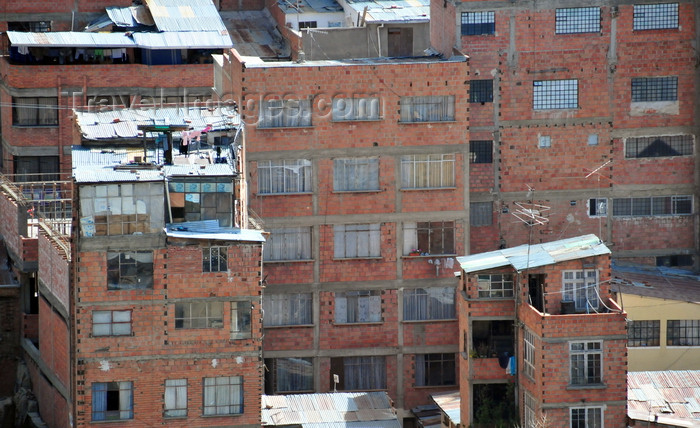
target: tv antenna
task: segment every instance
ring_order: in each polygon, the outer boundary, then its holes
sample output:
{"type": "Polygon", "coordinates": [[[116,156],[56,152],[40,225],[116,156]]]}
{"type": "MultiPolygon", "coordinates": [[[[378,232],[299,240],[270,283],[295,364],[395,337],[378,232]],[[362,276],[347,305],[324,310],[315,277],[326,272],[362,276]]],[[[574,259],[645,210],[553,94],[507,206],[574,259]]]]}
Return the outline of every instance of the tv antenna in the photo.
{"type": "Polygon", "coordinates": [[[528,189],[527,196],[530,202],[513,202],[518,208],[512,211],[512,215],[522,222],[529,226],[533,226],[536,224],[543,225],[549,222],[549,218],[545,216],[551,208],[551,207],[539,204],[533,203],[532,198],[535,189],[526,183],[528,189]]]}

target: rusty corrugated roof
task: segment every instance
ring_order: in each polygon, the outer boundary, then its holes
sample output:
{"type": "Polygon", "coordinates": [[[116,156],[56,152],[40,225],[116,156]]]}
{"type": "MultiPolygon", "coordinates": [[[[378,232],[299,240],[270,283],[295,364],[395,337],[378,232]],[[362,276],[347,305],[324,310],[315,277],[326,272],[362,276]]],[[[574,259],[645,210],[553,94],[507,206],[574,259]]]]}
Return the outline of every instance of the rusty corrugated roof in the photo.
{"type": "Polygon", "coordinates": [[[613,289],[617,291],[619,285],[619,291],[624,294],[630,294],[668,300],[675,300],[685,302],[700,303],[700,279],[696,276],[682,270],[648,266],[618,266],[613,263],[612,278],[613,289]]]}
{"type": "Polygon", "coordinates": [[[631,419],[662,423],[670,426],[687,427],[700,427],[700,370],[682,370],[680,371],[653,371],[631,372],[627,373],[628,397],[628,415],[631,419]]]}

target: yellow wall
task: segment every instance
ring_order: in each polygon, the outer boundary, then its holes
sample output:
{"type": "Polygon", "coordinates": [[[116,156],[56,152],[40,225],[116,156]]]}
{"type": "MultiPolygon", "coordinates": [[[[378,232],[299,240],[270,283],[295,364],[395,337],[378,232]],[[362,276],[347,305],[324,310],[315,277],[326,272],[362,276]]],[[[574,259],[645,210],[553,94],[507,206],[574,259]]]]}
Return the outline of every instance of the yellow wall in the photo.
{"type": "Polygon", "coordinates": [[[622,294],[622,302],[619,295],[617,300],[628,314],[628,319],[633,321],[652,320],[660,320],[660,347],[628,347],[628,371],[694,370],[700,369],[700,346],[691,347],[685,346],[666,346],[666,320],[700,319],[700,305],[686,302],[626,294],[622,294]]]}

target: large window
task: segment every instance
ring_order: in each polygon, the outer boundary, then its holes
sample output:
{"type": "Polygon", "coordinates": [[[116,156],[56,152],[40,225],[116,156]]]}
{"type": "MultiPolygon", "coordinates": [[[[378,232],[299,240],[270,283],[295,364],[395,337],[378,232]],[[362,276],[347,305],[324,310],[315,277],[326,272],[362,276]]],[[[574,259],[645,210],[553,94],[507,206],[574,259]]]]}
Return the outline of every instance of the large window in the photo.
{"type": "Polygon", "coordinates": [[[312,302],[312,297],[311,293],[292,293],[288,294],[264,294],[263,301],[264,316],[263,318],[265,327],[293,325],[309,325],[313,323],[312,302]]]}
{"type": "Polygon", "coordinates": [[[202,258],[203,264],[203,272],[228,272],[228,266],[227,262],[228,254],[227,256],[228,247],[224,246],[213,246],[211,247],[203,248],[203,254],[202,258]]]}
{"type": "Polygon", "coordinates": [[[381,303],[381,295],[379,291],[372,290],[335,292],[335,323],[361,323],[382,322],[381,303]]]}
{"type": "Polygon", "coordinates": [[[493,80],[471,80],[469,87],[469,103],[479,103],[483,104],[489,102],[493,102],[493,80]]]}
{"type": "Polygon", "coordinates": [[[183,417],[187,416],[187,379],[165,379],[164,416],[167,417],[183,417]]]}
{"type": "Polygon", "coordinates": [[[489,163],[489,164],[493,162],[493,142],[489,140],[474,140],[469,142],[470,150],[470,163],[475,164],[485,163],[489,163]]]}
{"type": "Polygon", "coordinates": [[[204,378],[204,386],[203,396],[204,400],[203,407],[203,415],[218,415],[239,414],[243,413],[243,378],[240,376],[230,376],[228,377],[204,378]]]}
{"type": "Polygon", "coordinates": [[[56,156],[14,156],[14,172],[16,175],[15,179],[19,182],[36,181],[59,181],[59,158],[56,156]]]}
{"type": "Polygon", "coordinates": [[[55,97],[12,97],[13,107],[12,123],[16,126],[54,126],[58,125],[58,99],[55,97]]]}
{"type": "Polygon", "coordinates": [[[448,121],[455,121],[455,116],[454,106],[455,96],[417,96],[413,97],[401,97],[400,102],[400,122],[425,122],[448,121]]]}
{"type": "Polygon", "coordinates": [[[495,14],[492,10],[488,12],[462,12],[461,17],[461,35],[474,35],[495,34],[495,14]]]}
{"type": "Polygon", "coordinates": [[[270,234],[264,247],[264,261],[270,261],[303,260],[309,260],[312,258],[311,247],[311,227],[288,227],[284,228],[273,228],[269,229],[270,234]]]}
{"type": "Polygon", "coordinates": [[[633,30],[637,31],[641,30],[664,29],[669,29],[678,28],[679,24],[678,15],[678,3],[662,3],[660,4],[644,4],[634,5],[633,24],[633,30]]]}
{"type": "Polygon", "coordinates": [[[570,358],[571,380],[571,385],[596,385],[602,383],[602,342],[598,341],[592,341],[588,342],[570,342],[570,358]]]}
{"type": "Polygon", "coordinates": [[[523,353],[524,371],[525,375],[533,379],[535,374],[535,336],[533,332],[526,328],[523,334],[524,340],[523,353]]]}
{"type": "Polygon", "coordinates": [[[470,224],[472,227],[487,226],[492,224],[493,220],[493,202],[488,201],[486,202],[474,202],[470,203],[470,224]]]}
{"type": "Polygon", "coordinates": [[[637,321],[628,321],[628,347],[660,346],[660,320],[639,320],[637,321]]]}
{"type": "Polygon", "coordinates": [[[335,191],[374,191],[379,190],[379,158],[373,157],[371,158],[342,158],[334,160],[334,166],[333,185],[335,191]]]}
{"type": "Polygon", "coordinates": [[[311,126],[311,102],[307,99],[288,99],[286,100],[268,100],[262,101],[259,124],[259,128],[301,127],[311,126]]]}
{"type": "Polygon", "coordinates": [[[546,80],[533,82],[533,108],[536,110],[551,109],[573,109],[578,108],[578,80],[574,79],[566,80],[546,80]]]}
{"type": "Polygon", "coordinates": [[[230,177],[189,177],[173,177],[168,183],[170,205],[173,222],[186,221],[218,220],[221,227],[232,227],[233,185],[230,177]]]}
{"type": "Polygon", "coordinates": [[[668,101],[674,101],[678,100],[678,78],[674,76],[670,77],[658,77],[636,78],[632,78],[631,83],[631,98],[632,102],[645,102],[668,101]]]}
{"type": "Polygon", "coordinates": [[[367,97],[365,98],[333,98],[332,103],[332,119],[335,121],[349,121],[372,120],[379,120],[381,110],[379,97],[367,97]]]}
{"type": "Polygon", "coordinates": [[[429,288],[405,289],[403,294],[404,316],[404,321],[410,321],[455,319],[455,289],[452,287],[427,287],[429,288]]]}
{"type": "Polygon", "coordinates": [[[134,251],[130,252],[107,252],[107,282],[109,290],[140,289],[148,289],[153,288],[153,253],[150,251],[134,251]]]}
{"type": "Polygon", "coordinates": [[[300,159],[298,160],[258,161],[257,165],[258,169],[258,193],[263,194],[306,193],[311,192],[312,167],[311,160],[300,159]]]}
{"type": "Polygon", "coordinates": [[[358,224],[334,225],[334,258],[358,258],[381,257],[380,242],[380,224],[358,224]]]}
{"type": "Polygon", "coordinates": [[[633,198],[617,198],[613,199],[613,216],[618,217],[657,216],[680,215],[687,215],[692,214],[692,201],[693,197],[690,195],[680,195],[676,196],[653,197],[633,198]]]}
{"type": "Polygon", "coordinates": [[[580,408],[570,408],[570,419],[571,421],[570,428],[601,428],[604,426],[603,411],[603,407],[584,407],[580,408]]]}
{"type": "Polygon", "coordinates": [[[667,346],[700,346],[700,320],[667,320],[667,346]]]}
{"type": "Polygon", "coordinates": [[[455,221],[438,221],[436,222],[408,222],[404,223],[404,244],[403,255],[409,255],[416,252],[422,255],[438,255],[455,254],[455,221]]]}
{"type": "Polygon", "coordinates": [[[100,382],[92,384],[92,421],[121,420],[133,419],[133,384],[129,381],[123,381],[119,382],[100,382]]]}
{"type": "Polygon", "coordinates": [[[625,158],[631,158],[661,157],[682,156],[688,156],[693,154],[694,139],[692,135],[676,135],[674,136],[642,137],[631,137],[626,139],[625,144],[625,158]]]}
{"type": "Polygon", "coordinates": [[[384,356],[369,356],[367,357],[351,357],[331,358],[331,385],[334,385],[333,376],[335,374],[339,375],[339,382],[336,388],[340,390],[353,391],[382,390],[387,388],[386,375],[386,362],[384,356]]]}
{"type": "Polygon", "coordinates": [[[455,355],[451,353],[435,353],[431,354],[417,354],[415,357],[415,386],[443,386],[456,384],[455,361],[455,355]]]}
{"type": "Polygon", "coordinates": [[[563,289],[562,302],[574,302],[576,311],[584,311],[595,310],[599,307],[598,286],[598,272],[595,270],[571,270],[563,272],[563,289]]]}
{"type": "Polygon", "coordinates": [[[251,326],[252,304],[250,300],[231,301],[231,339],[241,339],[251,337],[251,326]]]}
{"type": "Polygon", "coordinates": [[[265,365],[267,369],[265,372],[265,394],[280,394],[289,393],[310,392],[314,390],[313,379],[313,358],[276,358],[274,359],[265,359],[265,365]]]}
{"type": "Polygon", "coordinates": [[[190,302],[188,303],[175,303],[175,329],[223,328],[223,302],[190,302]]]}
{"type": "Polygon", "coordinates": [[[401,161],[401,188],[406,189],[433,188],[449,188],[455,186],[455,154],[427,154],[425,155],[412,155],[402,156],[401,161]]]}
{"type": "Polygon", "coordinates": [[[478,275],[478,294],[479,298],[512,298],[514,294],[513,280],[513,276],[509,274],[485,274],[483,275],[478,275]]]}
{"type": "Polygon", "coordinates": [[[113,311],[107,310],[105,311],[92,311],[92,321],[93,325],[92,334],[94,336],[114,336],[131,335],[131,311],[129,310],[113,311]]]}
{"type": "Polygon", "coordinates": [[[600,7],[582,7],[580,8],[564,8],[556,9],[556,34],[587,33],[592,33],[599,32],[601,27],[600,7]]]}

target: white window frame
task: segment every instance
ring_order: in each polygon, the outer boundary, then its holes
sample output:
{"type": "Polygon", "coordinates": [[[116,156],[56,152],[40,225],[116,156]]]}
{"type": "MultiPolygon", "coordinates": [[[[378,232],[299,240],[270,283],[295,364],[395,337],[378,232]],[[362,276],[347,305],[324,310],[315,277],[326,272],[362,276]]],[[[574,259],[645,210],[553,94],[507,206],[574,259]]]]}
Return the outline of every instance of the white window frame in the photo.
{"type": "Polygon", "coordinates": [[[252,331],[252,314],[253,304],[251,300],[237,300],[231,302],[231,339],[242,339],[251,337],[252,331]]]}
{"type": "Polygon", "coordinates": [[[535,371],[535,367],[536,351],[535,342],[536,338],[533,332],[525,327],[523,334],[523,364],[524,366],[523,371],[525,375],[534,380],[535,371]]]}
{"type": "Polygon", "coordinates": [[[637,217],[660,216],[671,216],[692,215],[694,211],[693,206],[693,195],[674,195],[672,196],[644,197],[638,198],[617,198],[613,199],[613,217],[637,217]],[[669,210],[664,209],[668,205],[669,210]],[[689,206],[689,209],[684,208],[689,206]]]}
{"type": "Polygon", "coordinates": [[[589,406],[587,407],[578,407],[570,408],[570,428],[604,428],[604,407],[600,406],[589,406]],[[578,424],[574,425],[574,411],[584,411],[584,418],[583,425],[578,424]]]}
{"type": "Polygon", "coordinates": [[[334,159],[333,182],[333,188],[335,192],[349,192],[376,191],[380,190],[379,183],[379,157],[359,157],[357,158],[340,158],[334,159]]]}
{"type": "Polygon", "coordinates": [[[132,333],[132,310],[106,310],[102,311],[92,311],[92,337],[109,336],[130,336],[132,333]]]}
{"type": "Polygon", "coordinates": [[[570,382],[570,385],[581,386],[594,386],[603,384],[603,370],[604,366],[603,341],[575,341],[569,343],[570,382]]]}
{"type": "Polygon", "coordinates": [[[302,226],[298,227],[291,227],[273,228],[269,229],[270,234],[264,247],[264,261],[269,262],[271,261],[312,260],[312,228],[309,226],[302,226]]]}
{"type": "Polygon", "coordinates": [[[405,289],[403,293],[403,321],[421,321],[444,320],[452,320],[456,318],[455,297],[455,291],[454,287],[423,287],[425,288],[405,289]]]}
{"type": "Polygon", "coordinates": [[[272,195],[285,194],[311,193],[312,189],[312,161],[305,159],[298,159],[294,160],[277,160],[257,161],[258,177],[258,194],[272,195]]]}
{"type": "Polygon", "coordinates": [[[541,148],[547,148],[551,147],[551,136],[547,135],[542,135],[538,136],[538,147],[541,148]]]}
{"type": "Polygon", "coordinates": [[[608,198],[590,198],[588,201],[588,213],[589,217],[607,217],[608,209],[608,198]]]}
{"type": "Polygon", "coordinates": [[[202,260],[203,272],[207,273],[220,272],[228,272],[228,246],[212,246],[208,247],[202,248],[202,260]]]}
{"type": "Polygon", "coordinates": [[[536,403],[535,399],[529,392],[525,391],[523,401],[524,405],[523,428],[538,428],[536,422],[536,403]]]}
{"type": "Polygon", "coordinates": [[[423,155],[409,155],[401,157],[401,189],[424,189],[455,188],[455,154],[425,154],[423,155]]]}
{"type": "Polygon", "coordinates": [[[228,376],[226,377],[204,378],[203,383],[203,416],[242,414],[244,409],[244,401],[243,376],[228,376]]]}
{"type": "Polygon", "coordinates": [[[562,301],[574,301],[576,311],[586,312],[590,310],[596,310],[600,307],[599,286],[599,274],[598,270],[592,269],[587,269],[583,270],[566,270],[562,272],[562,301]]]}
{"type": "Polygon", "coordinates": [[[382,309],[381,292],[378,290],[360,290],[356,291],[335,292],[335,323],[340,324],[369,323],[375,323],[382,322],[382,309]]]}
{"type": "Polygon", "coordinates": [[[405,222],[403,225],[404,236],[403,255],[408,256],[417,251],[420,255],[452,255],[456,254],[455,249],[456,242],[455,237],[455,232],[456,226],[454,221],[434,221],[430,222],[405,222]]]}
{"type": "Polygon", "coordinates": [[[478,298],[483,299],[514,298],[514,279],[512,274],[477,274],[478,298]]]}
{"type": "Polygon", "coordinates": [[[183,302],[175,303],[175,329],[182,330],[190,329],[223,328],[223,302],[209,301],[199,301],[197,302],[183,302]]]}
{"type": "Polygon", "coordinates": [[[370,224],[343,224],[334,226],[334,259],[361,258],[377,258],[381,257],[381,228],[379,223],[374,223],[370,224]]]}
{"type": "Polygon", "coordinates": [[[313,298],[311,293],[277,293],[279,294],[266,293],[263,297],[263,305],[264,315],[263,317],[264,327],[281,327],[288,326],[309,325],[313,325],[313,298]]]}
{"type": "Polygon", "coordinates": [[[675,29],[679,28],[679,3],[659,3],[657,4],[635,4],[633,14],[633,31],[638,31],[662,29],[675,29]]]}
{"type": "Polygon", "coordinates": [[[562,79],[558,80],[541,80],[533,81],[533,110],[539,110],[564,109],[578,109],[578,79],[562,79]]]}
{"type": "Polygon", "coordinates": [[[312,118],[311,103],[309,99],[287,99],[279,100],[262,100],[258,126],[260,129],[274,128],[301,127],[308,127],[312,126],[312,118]]]}
{"type": "Polygon", "coordinates": [[[601,16],[600,7],[577,7],[575,8],[557,8],[555,14],[555,34],[561,34],[599,33],[601,29],[601,16]]]}
{"type": "Polygon", "coordinates": [[[400,123],[417,123],[434,122],[455,121],[455,95],[450,95],[440,96],[437,95],[433,96],[424,96],[400,97],[400,123]]]}
{"type": "Polygon", "coordinates": [[[495,11],[488,11],[484,12],[461,12],[460,31],[462,36],[487,35],[493,35],[495,32],[495,11]]]}
{"type": "Polygon", "coordinates": [[[187,395],[188,387],[188,383],[187,379],[165,379],[164,406],[164,417],[169,418],[173,418],[186,417],[188,409],[187,395]]]}
{"type": "Polygon", "coordinates": [[[332,121],[376,121],[381,119],[381,102],[379,97],[360,97],[346,98],[336,97],[332,99],[332,121]]]}

